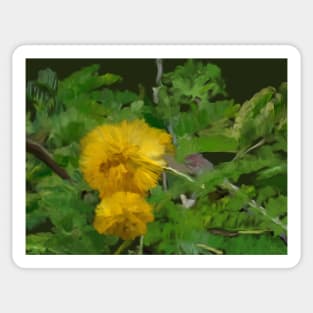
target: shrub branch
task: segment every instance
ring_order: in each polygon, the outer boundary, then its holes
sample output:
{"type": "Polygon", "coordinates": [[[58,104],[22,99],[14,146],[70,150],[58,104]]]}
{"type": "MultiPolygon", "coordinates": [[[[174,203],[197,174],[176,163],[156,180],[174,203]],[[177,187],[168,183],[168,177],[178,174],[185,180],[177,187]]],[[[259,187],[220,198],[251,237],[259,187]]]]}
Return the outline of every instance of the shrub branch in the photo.
{"type": "Polygon", "coordinates": [[[30,153],[43,162],[55,172],[58,176],[62,178],[62,179],[69,180],[71,179],[66,170],[58,165],[46,149],[38,143],[35,142],[28,138],[27,137],[26,144],[26,150],[29,154],[30,153]]]}

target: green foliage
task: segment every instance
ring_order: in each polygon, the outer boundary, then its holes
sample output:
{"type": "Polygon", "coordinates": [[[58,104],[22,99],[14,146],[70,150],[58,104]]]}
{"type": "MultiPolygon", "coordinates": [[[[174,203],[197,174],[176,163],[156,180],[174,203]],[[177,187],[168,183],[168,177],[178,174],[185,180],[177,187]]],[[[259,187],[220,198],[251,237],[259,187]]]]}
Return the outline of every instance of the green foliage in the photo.
{"type": "Polygon", "coordinates": [[[253,255],[262,255],[267,254],[274,255],[287,254],[287,247],[281,239],[277,238],[273,238],[270,234],[254,235],[248,235],[246,234],[244,235],[228,238],[222,237],[224,236],[211,235],[207,243],[212,246],[218,246],[225,254],[240,255],[244,254],[253,255]]]}
{"type": "MultiPolygon", "coordinates": [[[[40,213],[49,221],[47,232],[41,233],[30,233],[27,242],[27,249],[30,253],[69,254],[97,254],[106,251],[111,251],[109,247],[118,243],[116,238],[101,236],[91,227],[94,207],[97,201],[97,197],[91,190],[81,192],[85,184],[79,174],[75,176],[76,182],[67,182],[54,175],[43,177],[36,187],[36,203],[37,207],[35,212],[40,213]]],[[[27,202],[34,202],[34,194],[27,194],[27,202]]],[[[28,224],[33,225],[35,217],[32,215],[28,224]]]]}
{"type": "Polygon", "coordinates": [[[228,152],[235,152],[237,147],[237,143],[234,138],[216,134],[217,135],[209,135],[198,137],[186,136],[178,138],[177,147],[177,159],[182,161],[187,156],[194,153],[205,152],[221,152],[219,151],[228,152]]]}
{"type": "Polygon", "coordinates": [[[50,69],[45,69],[47,70],[42,70],[38,72],[38,77],[36,81],[28,81],[26,91],[27,100],[33,105],[28,109],[32,110],[36,109],[37,112],[41,112],[57,110],[55,99],[56,91],[57,93],[58,83],[57,74],[50,69]]]}
{"type": "Polygon", "coordinates": [[[148,200],[154,208],[155,221],[148,224],[148,229],[143,241],[143,252],[147,254],[287,254],[287,247],[281,238],[287,236],[287,84],[283,83],[278,89],[271,87],[264,88],[242,104],[235,103],[233,99],[228,98],[221,70],[215,64],[206,64],[189,59],[183,66],[179,66],[172,72],[163,74],[161,85],[157,89],[157,104],[141,93],[118,89],[118,83],[123,79],[117,74],[101,73],[98,64],[84,68],[59,81],[56,73],[48,69],[39,71],[37,81],[27,82],[27,103],[26,126],[27,136],[47,150],[54,161],[68,173],[72,180],[61,179],[51,168],[31,154],[27,153],[26,176],[27,199],[26,206],[27,254],[112,254],[117,251],[130,254],[137,250],[137,239],[130,250],[120,251],[122,241],[115,237],[98,234],[92,226],[94,210],[99,201],[98,194],[85,183],[79,169],[80,140],[90,130],[99,124],[143,118],[152,126],[167,129],[172,133],[176,149],[175,162],[167,176],[168,187],[164,191],[161,183],[151,191],[148,200]],[[201,168],[201,164],[186,164],[186,157],[200,153],[209,160],[216,153],[231,155],[228,161],[215,162],[214,168],[201,168]],[[193,166],[201,171],[192,170],[193,166]]]}
{"type": "Polygon", "coordinates": [[[221,71],[219,67],[213,64],[207,64],[205,65],[200,62],[196,62],[193,60],[188,60],[184,66],[178,66],[175,71],[170,73],[164,74],[163,81],[165,86],[169,86],[170,91],[178,94],[181,96],[190,96],[192,100],[197,98],[204,99],[210,96],[211,98],[220,94],[224,95],[226,94],[225,85],[221,77],[221,71]]]}

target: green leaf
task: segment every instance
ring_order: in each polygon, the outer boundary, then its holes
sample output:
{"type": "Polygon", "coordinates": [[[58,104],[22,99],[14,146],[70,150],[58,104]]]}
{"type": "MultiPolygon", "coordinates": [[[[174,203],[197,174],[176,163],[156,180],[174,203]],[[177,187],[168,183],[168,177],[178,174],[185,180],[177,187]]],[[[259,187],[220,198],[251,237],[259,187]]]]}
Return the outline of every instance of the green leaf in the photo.
{"type": "Polygon", "coordinates": [[[270,198],[265,206],[266,211],[270,216],[274,217],[278,217],[287,213],[287,197],[281,195],[276,198],[270,198]]]}
{"type": "Polygon", "coordinates": [[[27,112],[26,115],[26,134],[29,135],[33,134],[35,131],[34,126],[31,120],[31,116],[30,112],[27,112]]]}
{"type": "Polygon", "coordinates": [[[78,168],[79,162],[77,155],[78,156],[80,152],[80,147],[78,143],[77,142],[73,142],[67,146],[65,146],[55,149],[53,153],[54,160],[58,163],[57,164],[63,167],[67,167],[69,165],[73,166],[77,168],[78,168]]]}
{"type": "Polygon", "coordinates": [[[83,113],[79,110],[73,107],[65,112],[52,118],[53,124],[48,140],[48,143],[54,147],[59,147],[71,145],[73,143],[79,143],[82,137],[90,130],[98,125],[97,119],[87,119],[83,113]]]}
{"type": "Polygon", "coordinates": [[[261,171],[257,176],[257,180],[260,180],[267,179],[280,174],[287,174],[287,164],[281,164],[283,165],[278,165],[261,171]]]}
{"type": "Polygon", "coordinates": [[[235,122],[233,129],[233,133],[235,137],[240,138],[241,146],[244,146],[251,143],[258,138],[268,135],[272,131],[274,124],[274,103],[272,99],[275,93],[275,89],[271,87],[263,89],[259,92],[255,94],[252,98],[244,103],[241,108],[236,117],[235,122]]]}
{"type": "Polygon", "coordinates": [[[141,112],[142,109],[144,105],[144,101],[140,100],[136,101],[131,103],[131,111],[135,113],[140,112],[141,112]]]}
{"type": "Polygon", "coordinates": [[[109,86],[113,84],[122,80],[121,76],[115,74],[109,73],[107,73],[99,77],[98,84],[98,86],[106,85],[104,86],[109,86]]]}
{"type": "Polygon", "coordinates": [[[51,94],[55,94],[57,90],[58,84],[58,80],[56,72],[52,71],[51,69],[47,68],[47,69],[38,71],[38,75],[37,82],[39,86],[46,88],[51,94]]]}
{"type": "Polygon", "coordinates": [[[66,103],[76,98],[80,95],[92,91],[101,87],[108,86],[113,84],[121,80],[121,77],[117,75],[109,73],[102,75],[98,75],[99,65],[91,65],[93,66],[86,67],[74,73],[59,83],[58,97],[58,101],[66,103]]]}
{"type": "Polygon", "coordinates": [[[192,60],[188,60],[183,66],[178,66],[174,72],[165,74],[164,77],[165,83],[170,80],[172,84],[172,88],[178,90],[182,94],[186,96],[190,96],[193,98],[200,97],[200,98],[209,96],[213,97],[219,94],[225,95],[224,84],[221,78],[221,72],[219,67],[213,64],[208,64],[204,65],[200,62],[192,60]]]}
{"type": "Polygon", "coordinates": [[[287,254],[287,247],[281,239],[272,237],[271,235],[243,235],[230,238],[219,236],[214,235],[210,235],[208,242],[208,245],[216,248],[225,251],[225,254],[234,255],[281,255],[287,254]]]}
{"type": "Polygon", "coordinates": [[[258,194],[257,202],[261,204],[262,204],[268,199],[276,195],[276,190],[271,186],[266,186],[259,189],[258,194]]]}
{"type": "Polygon", "coordinates": [[[26,253],[29,254],[45,254],[47,251],[47,241],[51,239],[54,235],[51,233],[36,233],[38,234],[27,235],[26,240],[26,253]]]}
{"type": "Polygon", "coordinates": [[[237,146],[237,142],[234,138],[220,135],[206,135],[208,136],[197,137],[189,137],[185,136],[178,139],[177,146],[177,159],[181,161],[188,155],[195,153],[212,152],[236,152],[237,146]]]}
{"type": "Polygon", "coordinates": [[[201,103],[204,105],[195,107],[189,112],[182,112],[173,118],[174,124],[174,131],[177,136],[182,136],[186,134],[192,134],[201,130],[206,129],[208,133],[217,132],[222,135],[226,132],[225,130],[230,124],[228,121],[228,119],[233,117],[235,113],[238,109],[238,105],[234,105],[233,101],[218,101],[214,103],[210,102],[201,103]]]}
{"type": "Polygon", "coordinates": [[[42,210],[36,210],[32,212],[26,214],[26,219],[27,231],[31,231],[43,224],[47,221],[49,217],[48,213],[42,210]]]}

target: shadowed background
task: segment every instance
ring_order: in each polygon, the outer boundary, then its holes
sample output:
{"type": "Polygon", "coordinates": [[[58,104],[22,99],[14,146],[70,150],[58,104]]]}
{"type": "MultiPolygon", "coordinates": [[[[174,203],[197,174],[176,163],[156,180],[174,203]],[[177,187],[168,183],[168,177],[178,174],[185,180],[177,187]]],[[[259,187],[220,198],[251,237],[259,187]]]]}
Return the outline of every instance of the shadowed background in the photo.
{"type": "MultiPolygon", "coordinates": [[[[26,63],[27,75],[27,80],[35,80],[39,70],[49,68],[56,72],[58,76],[61,80],[74,72],[84,67],[94,64],[100,64],[102,73],[110,72],[122,76],[124,80],[120,83],[114,88],[122,89],[126,89],[138,92],[138,85],[141,84],[145,87],[146,93],[152,97],[152,88],[155,84],[156,74],[156,65],[154,59],[28,59],[26,63]]],[[[287,81],[287,59],[210,59],[208,60],[200,60],[206,63],[213,63],[219,66],[222,71],[222,76],[226,82],[226,86],[229,97],[240,103],[248,99],[261,89],[268,86],[272,86],[276,88],[283,82],[287,81]]],[[[177,65],[181,65],[185,63],[186,59],[165,59],[163,62],[163,72],[166,73],[174,70],[177,65]]]]}

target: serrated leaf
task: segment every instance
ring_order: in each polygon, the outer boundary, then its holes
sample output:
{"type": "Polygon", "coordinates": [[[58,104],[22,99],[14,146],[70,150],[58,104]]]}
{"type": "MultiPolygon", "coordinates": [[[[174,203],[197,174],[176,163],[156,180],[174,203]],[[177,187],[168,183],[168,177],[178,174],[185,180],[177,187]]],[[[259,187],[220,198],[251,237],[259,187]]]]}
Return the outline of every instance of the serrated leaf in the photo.
{"type": "Polygon", "coordinates": [[[281,195],[276,198],[270,198],[265,206],[266,211],[270,216],[274,217],[278,217],[287,213],[287,197],[281,195]]]}
{"type": "Polygon", "coordinates": [[[287,247],[281,239],[272,237],[271,235],[243,235],[230,238],[215,235],[211,235],[209,238],[208,245],[212,246],[218,249],[224,250],[225,254],[236,255],[276,255],[287,254],[287,247]]]}
{"type": "Polygon", "coordinates": [[[58,98],[59,101],[66,103],[76,98],[80,95],[94,90],[102,87],[111,85],[121,80],[120,76],[115,74],[107,73],[103,75],[98,75],[99,65],[91,65],[93,66],[86,67],[74,73],[59,83],[58,98]]]}

